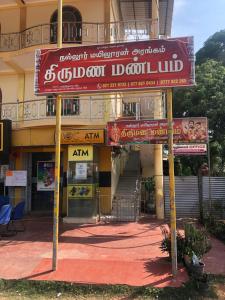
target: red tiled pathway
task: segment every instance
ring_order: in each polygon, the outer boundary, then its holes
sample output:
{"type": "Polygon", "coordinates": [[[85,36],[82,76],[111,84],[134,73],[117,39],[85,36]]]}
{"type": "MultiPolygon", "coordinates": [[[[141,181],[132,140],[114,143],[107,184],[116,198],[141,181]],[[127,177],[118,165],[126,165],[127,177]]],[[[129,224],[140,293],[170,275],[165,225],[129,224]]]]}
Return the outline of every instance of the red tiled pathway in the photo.
{"type": "Polygon", "coordinates": [[[176,280],[172,280],[171,271],[171,264],[159,248],[162,237],[160,226],[160,222],[153,220],[149,220],[145,222],[135,223],[104,224],[92,225],[82,225],[60,224],[60,233],[58,257],[58,266],[57,271],[51,272],[52,242],[52,223],[47,219],[26,220],[26,231],[17,235],[17,236],[6,239],[0,241],[0,277],[6,279],[12,278],[17,279],[22,278],[38,280],[53,280],[93,284],[126,284],[135,286],[152,285],[156,287],[175,286],[179,286],[187,280],[187,275],[183,268],[180,269],[176,280]]]}
{"type": "Polygon", "coordinates": [[[203,260],[205,264],[205,272],[209,272],[208,273],[225,275],[225,244],[220,241],[214,238],[211,238],[212,246],[212,247],[209,252],[205,254],[203,260]]]}

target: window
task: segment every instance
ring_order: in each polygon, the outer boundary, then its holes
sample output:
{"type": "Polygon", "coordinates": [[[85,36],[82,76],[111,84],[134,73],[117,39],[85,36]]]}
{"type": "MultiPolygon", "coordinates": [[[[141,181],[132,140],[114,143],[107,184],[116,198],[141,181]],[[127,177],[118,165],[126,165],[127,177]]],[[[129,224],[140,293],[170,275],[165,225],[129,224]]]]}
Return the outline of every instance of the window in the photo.
{"type": "MultiPolygon", "coordinates": [[[[75,8],[71,6],[65,6],[63,7],[62,18],[63,22],[62,27],[62,39],[64,43],[70,43],[81,42],[82,38],[82,18],[80,12],[75,8]]],[[[52,43],[56,43],[57,41],[57,27],[58,13],[56,10],[51,17],[50,36],[50,42],[52,43]]]]}
{"type": "MultiPolygon", "coordinates": [[[[76,97],[72,98],[63,98],[62,101],[62,108],[61,115],[66,116],[79,115],[80,111],[80,104],[79,97],[76,97]]],[[[51,96],[48,96],[46,104],[46,115],[49,116],[55,116],[56,112],[56,102],[55,104],[56,99],[51,96]]]]}
{"type": "Polygon", "coordinates": [[[135,116],[136,114],[136,102],[124,103],[123,101],[123,116],[135,116]]]}

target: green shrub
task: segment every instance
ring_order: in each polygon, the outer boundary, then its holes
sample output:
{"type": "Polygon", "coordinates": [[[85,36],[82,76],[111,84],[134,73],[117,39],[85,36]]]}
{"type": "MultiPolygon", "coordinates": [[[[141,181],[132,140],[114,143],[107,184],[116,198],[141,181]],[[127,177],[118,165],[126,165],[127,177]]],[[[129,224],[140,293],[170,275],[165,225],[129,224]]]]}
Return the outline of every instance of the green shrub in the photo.
{"type": "Polygon", "coordinates": [[[217,238],[222,241],[225,242],[225,223],[212,217],[208,216],[209,217],[205,217],[204,222],[205,225],[208,231],[212,234],[217,238]]]}
{"type": "MultiPolygon", "coordinates": [[[[183,258],[184,249],[185,245],[185,240],[183,236],[178,232],[177,233],[177,258],[178,262],[181,262],[183,258]]],[[[168,252],[169,254],[170,259],[171,257],[171,234],[169,233],[170,234],[166,235],[162,242],[160,247],[162,252],[168,252]]]]}
{"type": "MultiPolygon", "coordinates": [[[[202,257],[204,253],[208,252],[211,247],[210,241],[208,235],[208,234],[205,229],[198,229],[192,224],[185,224],[185,234],[184,238],[178,231],[177,234],[177,258],[179,262],[183,260],[185,254],[191,257],[192,257],[194,252],[198,258],[202,257]]],[[[165,234],[164,232],[165,236],[160,247],[162,252],[168,252],[169,254],[170,259],[171,257],[171,234],[169,233],[165,234]]]]}
{"type": "MultiPolygon", "coordinates": [[[[188,252],[192,251],[193,252],[197,255],[198,258],[201,258],[204,254],[210,250],[211,246],[209,237],[207,232],[205,228],[201,228],[197,229],[193,224],[188,223],[186,224],[185,225],[185,248],[188,249],[188,252]]],[[[189,253],[184,253],[187,254],[189,253]]]]}

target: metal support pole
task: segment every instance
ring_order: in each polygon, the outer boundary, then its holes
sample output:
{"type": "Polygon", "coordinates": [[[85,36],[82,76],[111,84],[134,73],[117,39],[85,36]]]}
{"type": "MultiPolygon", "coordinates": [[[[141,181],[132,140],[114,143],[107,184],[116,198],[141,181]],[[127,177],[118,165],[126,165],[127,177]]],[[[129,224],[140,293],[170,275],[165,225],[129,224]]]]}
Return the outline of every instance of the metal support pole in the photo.
{"type": "Polygon", "coordinates": [[[210,220],[212,217],[212,202],[211,187],[211,166],[210,151],[210,144],[208,140],[207,148],[208,152],[207,150],[208,154],[208,178],[209,190],[208,188],[209,195],[209,199],[210,215],[210,220]]]}
{"type": "MultiPolygon", "coordinates": [[[[53,228],[53,250],[52,265],[52,269],[53,271],[57,270],[58,243],[59,211],[59,197],[60,175],[60,159],[61,137],[61,97],[59,94],[56,99],[56,135],[55,158],[55,179],[54,202],[54,210],[53,215],[54,213],[53,228]]],[[[62,1],[64,0],[58,0],[58,27],[57,46],[58,48],[62,48],[62,1]]]]}
{"type": "Polygon", "coordinates": [[[176,215],[175,194],[175,187],[174,168],[174,164],[173,143],[173,120],[172,99],[172,91],[170,88],[167,92],[167,111],[168,129],[168,133],[169,163],[169,175],[170,207],[170,219],[171,241],[171,246],[172,268],[172,273],[174,277],[176,276],[177,272],[177,249],[176,228],[176,215]]]}

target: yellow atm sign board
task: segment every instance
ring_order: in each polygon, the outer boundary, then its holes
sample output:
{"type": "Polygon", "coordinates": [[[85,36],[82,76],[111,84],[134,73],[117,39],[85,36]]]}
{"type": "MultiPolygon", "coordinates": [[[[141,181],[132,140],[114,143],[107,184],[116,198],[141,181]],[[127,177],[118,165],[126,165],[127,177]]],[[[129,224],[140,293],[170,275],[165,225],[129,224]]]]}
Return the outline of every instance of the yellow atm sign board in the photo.
{"type": "Polygon", "coordinates": [[[102,129],[80,129],[76,130],[74,129],[72,130],[62,129],[61,136],[61,144],[71,144],[69,145],[78,144],[100,144],[104,143],[104,130],[102,129]]]}
{"type": "Polygon", "coordinates": [[[89,146],[80,145],[76,146],[69,146],[68,149],[68,161],[92,161],[93,159],[93,146],[89,146]]]}

